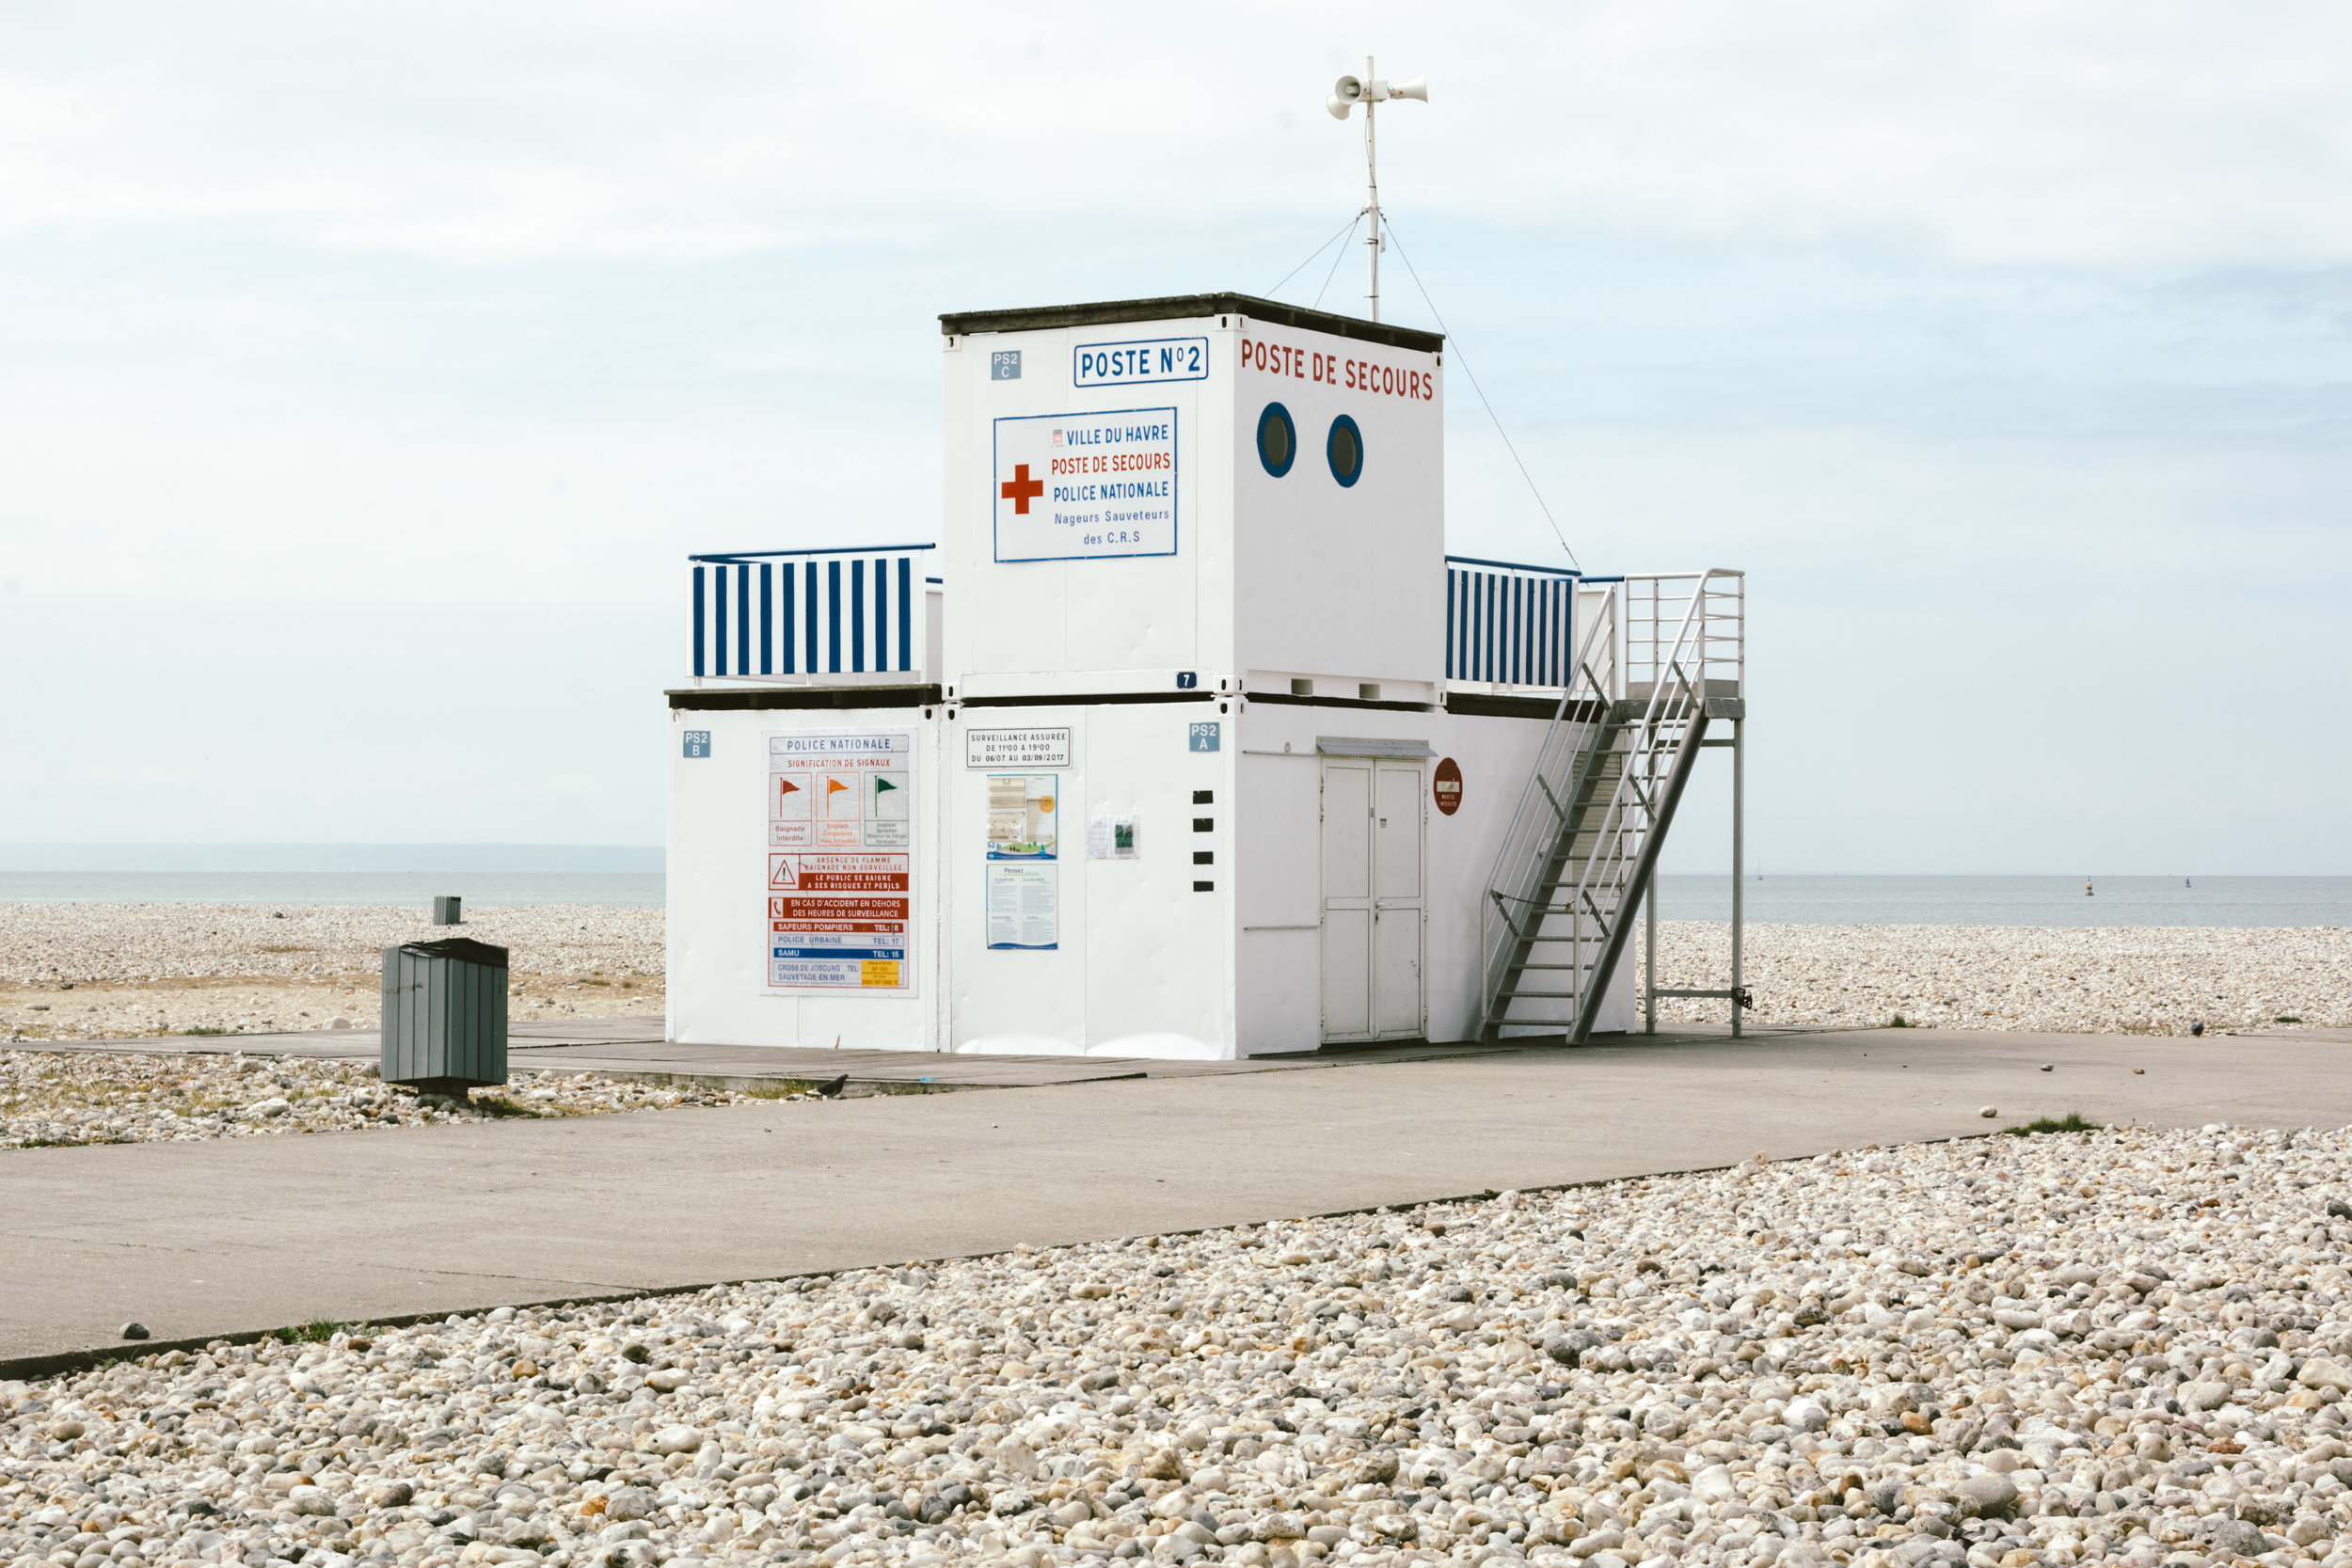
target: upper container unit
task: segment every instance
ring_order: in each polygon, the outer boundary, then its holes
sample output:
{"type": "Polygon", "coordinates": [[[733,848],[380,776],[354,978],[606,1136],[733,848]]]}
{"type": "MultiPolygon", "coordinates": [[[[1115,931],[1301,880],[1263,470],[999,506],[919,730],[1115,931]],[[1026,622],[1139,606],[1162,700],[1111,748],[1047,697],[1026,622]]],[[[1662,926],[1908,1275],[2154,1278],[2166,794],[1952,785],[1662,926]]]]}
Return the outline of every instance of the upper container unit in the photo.
{"type": "Polygon", "coordinates": [[[939,555],[956,605],[946,619],[940,675],[957,698],[1024,698],[1201,689],[1432,702],[1444,673],[1443,532],[1442,338],[1231,293],[946,316],[945,515],[939,555]]]}

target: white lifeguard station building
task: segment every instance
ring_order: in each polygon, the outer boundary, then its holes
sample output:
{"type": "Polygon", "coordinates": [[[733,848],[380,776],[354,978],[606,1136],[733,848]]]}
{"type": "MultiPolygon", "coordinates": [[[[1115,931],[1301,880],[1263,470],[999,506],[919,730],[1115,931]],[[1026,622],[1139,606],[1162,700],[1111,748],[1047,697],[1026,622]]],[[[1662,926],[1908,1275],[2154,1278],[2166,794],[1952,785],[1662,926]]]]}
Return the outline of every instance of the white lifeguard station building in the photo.
{"type": "Polygon", "coordinates": [[[1629,927],[1701,746],[1736,744],[1743,717],[1743,578],[1726,570],[1608,577],[1447,555],[1444,516],[1445,341],[1435,334],[1227,293],[943,316],[945,498],[935,543],[851,548],[794,536],[691,559],[690,677],[669,694],[669,1035],[684,1042],[1213,1058],[1308,1052],[1341,1043],[1625,1031],[1636,1022],[1629,927]]]}

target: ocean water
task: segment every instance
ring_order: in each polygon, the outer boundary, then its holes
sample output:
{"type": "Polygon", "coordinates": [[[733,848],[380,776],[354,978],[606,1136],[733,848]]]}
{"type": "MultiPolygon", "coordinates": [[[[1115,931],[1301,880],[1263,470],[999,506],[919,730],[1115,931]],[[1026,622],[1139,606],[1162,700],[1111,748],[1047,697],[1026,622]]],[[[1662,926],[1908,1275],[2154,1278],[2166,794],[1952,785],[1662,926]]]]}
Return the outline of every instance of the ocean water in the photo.
{"type": "Polygon", "coordinates": [[[665,875],[641,872],[267,872],[0,871],[0,903],[230,903],[296,905],[404,905],[428,909],[436,895],[456,895],[470,908],[575,904],[660,908],[664,902],[665,875]]]}
{"type": "MultiPolygon", "coordinates": [[[[1743,918],[1754,923],[1981,925],[2047,927],[2352,927],[2352,877],[2119,877],[2086,879],[2076,877],[1767,875],[1747,877],[1742,887],[1743,918]]],[[[1661,876],[1658,916],[1667,920],[1728,921],[1732,889],[1728,876],[1661,876]]]]}

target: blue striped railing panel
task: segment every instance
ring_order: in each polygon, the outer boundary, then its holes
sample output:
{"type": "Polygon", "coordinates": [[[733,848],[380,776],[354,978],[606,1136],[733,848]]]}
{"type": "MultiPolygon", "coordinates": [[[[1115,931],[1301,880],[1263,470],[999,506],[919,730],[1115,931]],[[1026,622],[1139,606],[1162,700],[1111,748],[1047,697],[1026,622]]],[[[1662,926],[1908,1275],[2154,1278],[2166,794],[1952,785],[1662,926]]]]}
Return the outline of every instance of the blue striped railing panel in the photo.
{"type": "Polygon", "coordinates": [[[1555,689],[1569,685],[1573,647],[1574,600],[1579,576],[1577,572],[1454,557],[1447,557],[1445,669],[1446,679],[1555,689]]]}
{"type": "Polygon", "coordinates": [[[856,550],[752,552],[690,556],[690,666],[695,677],[755,679],[773,676],[919,675],[926,666],[924,595],[930,545],[856,550]]]}

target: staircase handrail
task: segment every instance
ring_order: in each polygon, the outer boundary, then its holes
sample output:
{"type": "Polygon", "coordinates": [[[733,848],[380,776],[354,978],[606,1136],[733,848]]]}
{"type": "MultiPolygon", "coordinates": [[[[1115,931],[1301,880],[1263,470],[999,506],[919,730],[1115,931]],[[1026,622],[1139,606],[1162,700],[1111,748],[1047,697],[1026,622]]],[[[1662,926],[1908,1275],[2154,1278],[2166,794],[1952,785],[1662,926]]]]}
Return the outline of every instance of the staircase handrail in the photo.
{"type": "MultiPolygon", "coordinates": [[[[1618,626],[1619,590],[1613,585],[1605,590],[1602,611],[1596,614],[1581,643],[1572,671],[1538,750],[1536,758],[1500,847],[1482,906],[1482,933],[1490,929],[1490,921],[1500,912],[1517,939],[1516,926],[1509,912],[1500,907],[1506,901],[1526,902],[1524,898],[1506,888],[1505,878],[1529,813],[1544,784],[1547,767],[1581,689],[1590,689],[1592,700],[1607,703],[1615,700],[1593,669],[1597,642],[1605,636],[1612,640],[1612,654],[1618,626]]],[[[1490,1009],[1502,977],[1494,964],[1490,942],[1481,940],[1483,1008],[1490,1009]]],[[[1613,673],[1622,675],[1618,661],[1612,657],[1613,673]]],[[[1563,808],[1556,800],[1548,803],[1556,814],[1563,808]]]]}
{"type": "Polygon", "coordinates": [[[1573,998],[1573,1039],[1588,1037],[1629,934],[1628,920],[1643,895],[1711,718],[1740,716],[1737,705],[1718,709],[1717,697],[1744,695],[1744,573],[1710,568],[1619,578],[1586,637],[1497,854],[1481,911],[1485,1037],[1498,1038],[1515,997],[1523,994],[1573,998]],[[1573,705],[1586,689],[1610,705],[1566,743],[1573,705]],[[1530,990],[1519,976],[1531,970],[1573,975],[1565,990],[1530,990]],[[1532,961],[1537,943],[1565,943],[1567,962],[1532,961]],[[1597,648],[1603,635],[1613,639],[1603,685],[1597,648]],[[1687,595],[1677,616],[1668,584],[1687,595]],[[1567,921],[1561,934],[1545,934],[1554,917],[1567,921]],[[1720,683],[1709,677],[1720,667],[1732,678],[1720,683]],[[1606,799],[1594,798],[1602,781],[1610,785],[1606,799]],[[1599,770],[1617,766],[1613,781],[1599,770]]]}
{"type": "MultiPolygon", "coordinates": [[[[1652,801],[1641,792],[1645,782],[1677,794],[1675,762],[1669,763],[1667,779],[1650,780],[1637,764],[1664,751],[1674,760],[1703,731],[1706,720],[1709,582],[1717,576],[1741,576],[1721,568],[1702,572],[1649,575],[1649,580],[1696,580],[1675,635],[1661,656],[1653,633],[1649,693],[1640,721],[1630,729],[1625,767],[1593,837],[1594,848],[1565,903],[1568,909],[1587,908],[1600,920],[1602,955],[1589,970],[1578,969],[1576,1038],[1588,1035],[1597,994],[1605,989],[1623,942],[1614,928],[1626,919],[1639,889],[1618,884],[1612,910],[1603,917],[1594,895],[1604,866],[1614,882],[1627,859],[1625,841],[1631,831],[1627,818],[1637,797],[1650,817],[1639,831],[1645,837],[1662,827],[1661,805],[1671,811],[1672,801],[1652,801]],[[1670,748],[1661,747],[1660,731],[1670,722],[1680,727],[1670,748]],[[1694,679],[1689,666],[1695,661],[1698,673],[1694,679]]],[[[1636,846],[1634,856],[1638,872],[1642,847],[1636,846]]]]}
{"type": "MultiPolygon", "coordinates": [[[[1716,574],[1711,570],[1698,573],[1645,574],[1651,581],[1698,578],[1702,586],[1692,593],[1667,655],[1652,664],[1651,690],[1641,720],[1633,731],[1637,755],[1645,739],[1652,742],[1665,715],[1661,710],[1676,684],[1704,704],[1704,646],[1700,650],[1701,674],[1695,688],[1682,665],[1695,626],[1704,637],[1706,615],[1705,580],[1716,574]],[[1670,683],[1665,674],[1671,670],[1676,681],[1670,683]]],[[[1622,774],[1599,826],[1595,832],[1597,848],[1621,813],[1639,775],[1630,766],[1622,774]]],[[[1578,883],[1577,893],[1584,893],[1592,868],[1601,861],[1597,851],[1578,883]]]]}

